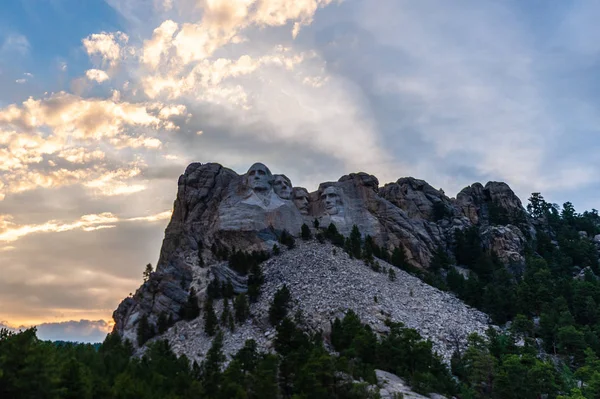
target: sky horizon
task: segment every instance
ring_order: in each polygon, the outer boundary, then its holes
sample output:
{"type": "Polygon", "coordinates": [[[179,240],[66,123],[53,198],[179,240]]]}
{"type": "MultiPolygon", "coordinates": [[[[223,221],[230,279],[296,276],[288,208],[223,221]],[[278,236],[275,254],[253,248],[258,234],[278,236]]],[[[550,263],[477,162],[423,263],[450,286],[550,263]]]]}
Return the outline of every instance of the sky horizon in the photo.
{"type": "Polygon", "coordinates": [[[343,0],[17,0],[0,4],[0,301],[0,328],[39,325],[44,338],[96,342],[111,328],[111,316],[120,301],[140,285],[145,264],[155,265],[177,190],[177,179],[190,162],[217,162],[242,174],[253,162],[262,161],[275,173],[285,173],[295,185],[315,190],[319,184],[359,170],[377,176],[381,186],[406,175],[425,180],[451,197],[474,182],[505,181],[526,205],[530,193],[539,191],[550,203],[572,202],[578,212],[600,207],[600,93],[600,28],[594,18],[600,11],[600,3],[589,0],[474,1],[343,0]]]}

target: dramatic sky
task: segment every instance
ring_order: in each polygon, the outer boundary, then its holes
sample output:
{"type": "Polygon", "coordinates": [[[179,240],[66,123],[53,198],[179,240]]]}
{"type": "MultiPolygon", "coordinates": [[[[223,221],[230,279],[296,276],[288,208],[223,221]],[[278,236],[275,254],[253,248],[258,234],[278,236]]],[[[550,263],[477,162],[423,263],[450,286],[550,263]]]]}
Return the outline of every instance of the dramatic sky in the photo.
{"type": "Polygon", "coordinates": [[[451,196],[474,181],[505,180],[525,202],[530,192],[539,191],[552,202],[572,201],[578,211],[600,207],[600,24],[600,1],[556,0],[434,0],[13,0],[0,3],[0,323],[14,327],[41,324],[40,336],[50,339],[100,340],[109,327],[113,309],[141,283],[144,265],[155,264],[176,193],[177,178],[191,161],[218,162],[242,173],[255,161],[265,162],[274,173],[285,173],[296,184],[315,189],[318,183],[360,170],[377,175],[381,184],[406,176],[421,177],[451,196]]]}

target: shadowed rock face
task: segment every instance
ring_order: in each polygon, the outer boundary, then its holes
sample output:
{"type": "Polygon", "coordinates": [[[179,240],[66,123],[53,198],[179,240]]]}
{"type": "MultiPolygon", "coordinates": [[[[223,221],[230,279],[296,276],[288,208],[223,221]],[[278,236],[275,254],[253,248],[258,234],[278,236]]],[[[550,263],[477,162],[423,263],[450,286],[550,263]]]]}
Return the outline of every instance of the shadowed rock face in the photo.
{"type": "Polygon", "coordinates": [[[407,212],[408,216],[412,218],[417,218],[429,221],[436,221],[441,214],[449,214],[453,209],[450,199],[444,195],[443,191],[435,189],[425,181],[410,177],[398,179],[395,183],[386,184],[380,192],[381,196],[400,208],[407,212]]]}
{"type": "Polygon", "coordinates": [[[115,330],[135,343],[135,327],[141,315],[148,315],[151,323],[156,323],[159,313],[172,314],[177,321],[179,309],[186,302],[191,285],[201,294],[212,277],[235,280],[235,292],[244,292],[245,278],[234,278],[226,264],[219,263],[209,248],[214,247],[247,251],[271,249],[281,231],[286,230],[294,235],[299,235],[303,222],[311,226],[315,218],[324,229],[333,222],[342,234],[349,235],[353,225],[357,225],[363,235],[371,235],[378,244],[389,249],[402,245],[410,262],[416,267],[427,268],[433,252],[439,247],[450,251],[454,229],[480,226],[486,247],[497,252],[500,257],[514,264],[522,261],[522,253],[526,241],[524,237],[531,228],[521,202],[505,183],[489,182],[486,186],[476,183],[463,189],[454,200],[420,179],[402,178],[381,188],[376,177],[363,173],[354,173],[342,177],[336,182],[324,182],[312,194],[302,187],[292,187],[292,182],[284,175],[272,174],[268,167],[260,163],[253,164],[245,175],[240,175],[218,164],[192,163],[180,178],[172,218],[166,230],[156,271],[136,292],[132,298],[125,299],[114,313],[115,330]]]}

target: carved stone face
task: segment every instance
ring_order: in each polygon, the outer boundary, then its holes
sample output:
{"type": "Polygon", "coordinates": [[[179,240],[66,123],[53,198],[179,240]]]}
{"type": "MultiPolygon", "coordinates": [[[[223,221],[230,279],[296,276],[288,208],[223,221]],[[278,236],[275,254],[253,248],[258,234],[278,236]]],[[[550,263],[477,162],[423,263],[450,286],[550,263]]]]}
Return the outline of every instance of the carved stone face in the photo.
{"type": "Polygon", "coordinates": [[[325,189],[321,195],[321,199],[325,206],[325,212],[330,215],[335,215],[339,213],[343,208],[342,200],[336,188],[332,186],[330,186],[325,189]]]}
{"type": "Polygon", "coordinates": [[[309,195],[306,189],[302,188],[293,188],[293,199],[294,203],[302,215],[307,215],[309,212],[309,195]]]}
{"type": "Polygon", "coordinates": [[[258,191],[266,191],[270,189],[273,182],[273,176],[268,168],[264,164],[260,163],[256,163],[251,166],[247,173],[247,180],[248,184],[253,190],[258,191]]]}
{"type": "Polygon", "coordinates": [[[286,177],[282,175],[275,175],[273,184],[273,188],[275,192],[280,198],[285,199],[291,199],[292,189],[291,181],[286,177]]]}

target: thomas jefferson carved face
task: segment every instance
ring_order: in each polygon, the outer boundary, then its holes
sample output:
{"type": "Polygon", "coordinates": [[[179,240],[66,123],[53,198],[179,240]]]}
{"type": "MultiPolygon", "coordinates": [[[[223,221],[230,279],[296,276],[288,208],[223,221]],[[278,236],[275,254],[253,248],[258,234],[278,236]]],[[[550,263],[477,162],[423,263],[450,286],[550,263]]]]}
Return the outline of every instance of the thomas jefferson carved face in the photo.
{"type": "Polygon", "coordinates": [[[290,180],[286,176],[282,175],[275,175],[274,177],[273,188],[275,192],[280,198],[285,199],[290,199],[292,192],[292,185],[290,180]]]}
{"type": "Polygon", "coordinates": [[[343,208],[342,200],[337,189],[334,186],[330,186],[325,189],[321,195],[321,199],[325,206],[325,212],[330,215],[335,215],[339,213],[343,208]]]}
{"type": "Polygon", "coordinates": [[[302,215],[307,215],[309,212],[309,195],[306,189],[299,187],[293,189],[293,200],[296,206],[302,215]]]}
{"type": "Polygon", "coordinates": [[[256,163],[251,166],[247,173],[247,182],[250,187],[255,191],[266,191],[270,189],[273,182],[273,176],[268,168],[264,164],[260,163],[256,163]]]}

